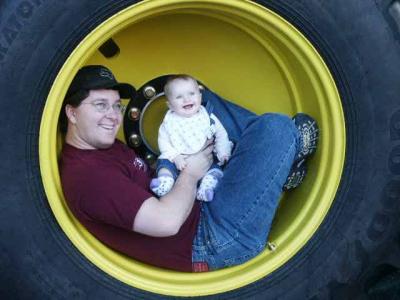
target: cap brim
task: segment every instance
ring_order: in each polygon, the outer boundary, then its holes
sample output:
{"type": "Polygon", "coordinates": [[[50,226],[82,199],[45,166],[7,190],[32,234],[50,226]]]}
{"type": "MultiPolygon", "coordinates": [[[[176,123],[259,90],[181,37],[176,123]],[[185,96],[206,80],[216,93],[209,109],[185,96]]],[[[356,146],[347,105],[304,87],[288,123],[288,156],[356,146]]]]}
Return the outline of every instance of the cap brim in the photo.
{"type": "Polygon", "coordinates": [[[121,98],[128,99],[129,99],[133,98],[136,94],[136,90],[132,85],[125,83],[120,83],[111,87],[110,88],[117,90],[119,93],[121,98]]]}

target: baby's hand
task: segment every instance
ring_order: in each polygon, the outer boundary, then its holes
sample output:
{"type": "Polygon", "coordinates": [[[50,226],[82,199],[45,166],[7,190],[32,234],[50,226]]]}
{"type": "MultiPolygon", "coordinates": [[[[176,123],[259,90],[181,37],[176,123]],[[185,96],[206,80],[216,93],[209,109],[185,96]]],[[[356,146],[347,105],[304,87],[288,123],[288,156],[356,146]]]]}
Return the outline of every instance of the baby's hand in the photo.
{"type": "Polygon", "coordinates": [[[229,159],[230,157],[227,155],[225,155],[221,157],[220,160],[221,164],[225,164],[229,159]]]}
{"type": "Polygon", "coordinates": [[[185,156],[181,155],[179,155],[174,158],[174,162],[178,170],[181,171],[185,168],[187,164],[185,158],[185,156]]]}

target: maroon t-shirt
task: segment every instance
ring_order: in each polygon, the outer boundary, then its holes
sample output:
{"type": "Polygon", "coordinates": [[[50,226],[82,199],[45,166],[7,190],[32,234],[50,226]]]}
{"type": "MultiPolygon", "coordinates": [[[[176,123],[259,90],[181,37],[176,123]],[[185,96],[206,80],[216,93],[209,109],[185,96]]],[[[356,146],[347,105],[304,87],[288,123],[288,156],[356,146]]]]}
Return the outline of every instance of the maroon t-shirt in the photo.
{"type": "Polygon", "coordinates": [[[191,213],[177,234],[171,237],[157,238],[144,235],[132,231],[134,219],[143,202],[153,196],[149,188],[150,174],[145,163],[130,148],[117,140],[111,148],[102,150],[84,150],[65,144],[63,149],[60,167],[63,190],[69,207],[79,221],[97,238],[105,244],[114,249],[138,260],[156,266],[183,271],[192,271],[192,242],[196,231],[200,213],[199,205],[196,201],[191,213]]]}

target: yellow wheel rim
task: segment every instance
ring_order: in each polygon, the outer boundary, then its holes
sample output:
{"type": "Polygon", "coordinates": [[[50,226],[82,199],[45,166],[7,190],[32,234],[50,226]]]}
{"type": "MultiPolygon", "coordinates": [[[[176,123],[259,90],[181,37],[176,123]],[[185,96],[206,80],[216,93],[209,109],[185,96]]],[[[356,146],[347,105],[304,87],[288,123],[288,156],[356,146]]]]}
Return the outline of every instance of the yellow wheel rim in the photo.
{"type": "Polygon", "coordinates": [[[337,191],[342,172],[345,153],[345,127],[340,98],[334,82],[326,65],[311,43],[295,28],[277,14],[255,3],[244,0],[149,0],[130,6],[106,20],[85,37],[65,62],[53,84],[46,103],[42,118],[39,141],[40,166],[43,183],[53,213],[65,233],[83,255],[102,270],[117,279],[133,287],[160,294],[182,296],[194,296],[214,294],[239,288],[266,276],[283,265],[300,250],[313,235],[327,214],[337,191]],[[104,64],[112,69],[119,81],[129,82],[138,87],[155,77],[171,73],[188,73],[196,77],[220,95],[258,113],[269,112],[281,112],[291,115],[299,111],[308,113],[316,118],[321,129],[321,139],[317,154],[310,160],[308,176],[301,187],[284,195],[269,238],[277,247],[275,251],[266,250],[251,261],[238,266],[212,272],[199,274],[183,273],[160,269],[139,262],[118,253],[105,246],[85,230],[69,211],[62,192],[57,162],[57,154],[60,148],[57,127],[58,118],[67,88],[79,68],[92,63],[104,64]],[[97,50],[111,36],[122,50],[117,57],[110,59],[103,58],[97,50]]]}

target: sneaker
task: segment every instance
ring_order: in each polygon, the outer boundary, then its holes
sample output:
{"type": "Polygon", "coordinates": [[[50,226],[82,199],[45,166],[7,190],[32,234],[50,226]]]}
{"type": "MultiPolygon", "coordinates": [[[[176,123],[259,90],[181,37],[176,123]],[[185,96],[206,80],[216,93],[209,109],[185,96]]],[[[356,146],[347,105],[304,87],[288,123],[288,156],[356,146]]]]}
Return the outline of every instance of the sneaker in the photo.
{"type": "Polygon", "coordinates": [[[303,181],[306,175],[307,171],[306,165],[305,163],[305,159],[303,159],[298,162],[294,163],[286,181],[283,187],[283,191],[285,191],[293,189],[299,186],[303,181]]]}
{"type": "Polygon", "coordinates": [[[319,134],[319,129],[315,119],[308,115],[303,113],[298,113],[292,118],[299,132],[300,140],[300,149],[295,161],[300,161],[305,158],[313,154],[316,150],[318,144],[319,134]]]}

